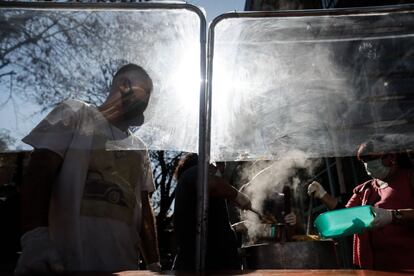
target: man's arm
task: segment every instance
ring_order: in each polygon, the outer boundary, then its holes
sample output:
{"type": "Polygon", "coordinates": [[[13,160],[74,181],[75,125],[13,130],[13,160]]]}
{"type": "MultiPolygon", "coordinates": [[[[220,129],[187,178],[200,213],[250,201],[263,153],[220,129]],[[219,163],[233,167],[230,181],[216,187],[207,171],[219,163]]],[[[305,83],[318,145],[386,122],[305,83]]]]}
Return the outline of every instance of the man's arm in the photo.
{"type": "Polygon", "coordinates": [[[404,225],[408,225],[413,226],[414,224],[414,209],[399,209],[394,211],[392,212],[394,212],[393,216],[395,223],[398,223],[404,225]]]}
{"type": "Polygon", "coordinates": [[[48,226],[48,220],[49,206],[53,183],[62,163],[62,158],[57,154],[52,151],[45,149],[39,149],[32,152],[29,163],[24,176],[21,191],[22,213],[22,229],[24,233],[40,226],[48,226]]]}
{"type": "Polygon", "coordinates": [[[332,210],[336,208],[338,204],[338,200],[327,193],[323,187],[319,182],[315,181],[314,181],[307,187],[307,192],[309,196],[314,197],[320,199],[327,208],[332,210]]]}
{"type": "Polygon", "coordinates": [[[323,203],[328,209],[332,210],[336,208],[338,204],[338,200],[330,195],[330,194],[327,193],[321,198],[320,199],[323,203]]]}
{"type": "Polygon", "coordinates": [[[209,196],[214,197],[224,198],[233,201],[236,205],[238,207],[243,210],[252,210],[252,204],[249,197],[245,194],[239,191],[234,187],[229,184],[227,180],[221,177],[214,176],[210,176],[208,181],[209,191],[209,196]]]}
{"type": "Polygon", "coordinates": [[[236,198],[238,191],[238,190],[229,184],[227,180],[221,177],[214,176],[210,176],[208,180],[209,191],[209,195],[213,197],[217,197],[224,198],[232,200],[236,198]]]}
{"type": "Polygon", "coordinates": [[[414,209],[386,209],[375,207],[371,207],[374,214],[374,220],[371,222],[370,226],[374,228],[381,227],[391,223],[404,226],[410,226],[410,227],[414,226],[414,209]]]}
{"type": "Polygon", "coordinates": [[[147,265],[161,262],[160,259],[158,247],[158,243],[154,216],[150,202],[149,195],[147,191],[141,192],[142,202],[142,220],[140,232],[141,241],[140,250],[141,248],[141,253],[147,265]]]}

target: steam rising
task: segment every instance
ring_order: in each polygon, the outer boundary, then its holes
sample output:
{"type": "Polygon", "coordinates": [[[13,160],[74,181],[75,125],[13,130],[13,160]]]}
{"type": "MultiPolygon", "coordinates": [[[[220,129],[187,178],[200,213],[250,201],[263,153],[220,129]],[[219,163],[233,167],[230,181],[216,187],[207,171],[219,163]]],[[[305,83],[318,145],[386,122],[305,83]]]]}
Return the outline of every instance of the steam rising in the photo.
{"type": "MultiPolygon", "coordinates": [[[[414,63],[412,58],[413,28],[412,13],[378,13],[373,14],[340,16],[311,16],[260,18],[232,18],[222,21],[216,26],[213,71],[212,134],[212,150],[211,155],[213,160],[237,160],[276,159],[281,152],[298,149],[307,152],[311,157],[352,156],[359,144],[373,135],[397,135],[403,137],[405,145],[413,144],[414,130],[413,120],[414,112],[411,102],[414,83],[411,78],[414,63]]],[[[387,146],[389,151],[403,147],[401,140],[387,146]]]]}
{"type": "MultiPolygon", "coordinates": [[[[319,164],[318,159],[310,159],[305,152],[297,150],[292,150],[282,155],[278,160],[256,164],[250,168],[243,171],[244,174],[249,175],[251,180],[240,189],[244,192],[251,198],[253,208],[258,210],[263,213],[263,204],[265,200],[276,200],[282,191],[284,186],[289,186],[293,192],[298,190],[298,186],[307,184],[304,176],[307,178],[314,173],[314,171],[319,164]],[[302,177],[298,174],[300,173],[302,177]]],[[[247,211],[242,214],[242,219],[254,222],[247,224],[249,237],[254,240],[259,235],[263,235],[263,228],[257,216],[251,212],[247,211]]]]}

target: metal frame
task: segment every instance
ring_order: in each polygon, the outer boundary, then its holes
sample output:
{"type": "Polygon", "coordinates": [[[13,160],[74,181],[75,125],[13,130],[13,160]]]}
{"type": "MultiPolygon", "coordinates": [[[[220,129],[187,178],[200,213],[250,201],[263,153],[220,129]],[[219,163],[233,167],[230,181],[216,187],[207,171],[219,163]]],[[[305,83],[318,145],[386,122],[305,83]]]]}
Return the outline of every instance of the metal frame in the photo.
{"type": "MultiPolygon", "coordinates": [[[[237,12],[231,12],[223,14],[215,18],[209,26],[208,35],[208,46],[207,69],[208,67],[207,77],[208,81],[207,86],[207,90],[208,100],[211,101],[213,74],[214,42],[215,44],[215,29],[218,24],[226,19],[245,18],[274,18],[297,17],[322,16],[347,15],[373,14],[403,12],[414,11],[414,4],[403,4],[401,5],[387,6],[352,8],[328,9],[307,10],[269,11],[259,11],[237,12]]],[[[209,107],[208,119],[209,123],[211,119],[211,104],[208,103],[209,107]]],[[[210,133],[210,128],[207,132],[210,133]]],[[[246,2],[246,8],[248,3],[246,2]]]]}
{"type": "MultiPolygon", "coordinates": [[[[211,99],[213,75],[213,63],[214,53],[215,33],[215,29],[218,24],[226,19],[245,18],[274,18],[297,17],[322,16],[347,15],[373,14],[403,12],[414,11],[414,4],[404,4],[400,5],[389,6],[367,7],[349,8],[329,9],[303,10],[271,11],[257,11],[235,12],[231,12],[223,14],[215,18],[211,23],[208,30],[208,34],[207,49],[208,53],[207,60],[207,81],[208,79],[206,90],[207,98],[208,102],[206,104],[208,107],[206,117],[207,125],[209,128],[206,133],[210,134],[211,118],[211,99]]],[[[247,0],[246,7],[249,2],[249,0],[247,0]]],[[[210,141],[205,141],[206,143],[210,143],[210,141]]]]}
{"type": "Polygon", "coordinates": [[[209,143],[205,143],[209,140],[209,132],[208,121],[205,120],[208,108],[208,97],[206,97],[206,37],[207,23],[204,13],[197,7],[193,5],[184,3],[156,3],[150,2],[128,3],[76,3],[72,2],[66,3],[44,2],[0,2],[0,8],[5,9],[21,9],[44,10],[115,10],[119,11],[138,10],[188,10],[193,12],[198,15],[200,22],[200,75],[201,79],[200,88],[199,137],[203,137],[199,141],[199,158],[197,190],[197,211],[198,219],[197,223],[196,250],[196,269],[201,272],[205,267],[205,260],[207,229],[207,210],[208,206],[207,179],[207,168],[209,157],[209,143]]]}
{"type": "MultiPolygon", "coordinates": [[[[212,92],[213,70],[215,27],[222,21],[227,19],[244,18],[272,18],[295,17],[322,16],[345,15],[373,14],[382,13],[389,13],[410,11],[414,11],[414,4],[403,4],[403,5],[371,7],[331,9],[309,10],[283,11],[264,11],[236,12],[232,12],[220,15],[213,20],[209,27],[208,34],[208,46],[207,69],[208,67],[207,77],[208,81],[206,94],[208,95],[207,102],[208,107],[207,112],[207,123],[208,128],[206,137],[210,137],[211,128],[211,102],[212,92]]],[[[331,170],[333,166],[336,166],[336,162],[330,162],[326,157],[324,160],[326,169],[322,172],[327,172],[331,190],[334,191],[334,178],[331,170]]],[[[247,9],[252,1],[248,0],[246,2],[245,9],[247,9]]],[[[210,140],[204,142],[210,147],[210,140]]],[[[353,172],[355,175],[355,169],[353,166],[353,172]]]]}
{"type": "MultiPolygon", "coordinates": [[[[214,29],[219,22],[226,19],[237,18],[267,18],[272,17],[276,18],[283,17],[296,17],[317,16],[340,15],[355,15],[364,14],[387,13],[395,12],[414,11],[414,4],[401,4],[399,5],[395,5],[362,7],[326,9],[318,9],[296,10],[270,11],[253,11],[235,12],[231,12],[225,13],[216,17],[211,23],[209,27],[209,32],[212,32],[214,35],[214,29]]],[[[209,45],[215,41],[208,40],[209,45]]],[[[211,38],[214,39],[214,36],[211,38]]]]}
{"type": "Polygon", "coordinates": [[[199,153],[197,195],[197,217],[196,256],[196,267],[199,272],[205,269],[205,263],[207,232],[208,188],[207,183],[208,177],[207,172],[210,155],[211,110],[211,103],[213,71],[212,64],[214,53],[214,29],[219,22],[226,19],[235,18],[273,18],[299,16],[303,17],[308,16],[317,16],[340,15],[362,14],[384,12],[384,13],[414,10],[414,5],[409,4],[405,5],[392,6],[343,9],[317,10],[287,11],[228,13],[216,17],[211,24],[208,30],[208,40],[206,40],[207,28],[206,19],[202,11],[193,5],[182,3],[77,3],[26,2],[0,2],[0,8],[17,9],[36,9],[89,10],[109,10],[113,9],[120,10],[137,10],[160,9],[164,10],[179,9],[189,10],[196,13],[200,19],[200,74],[202,78],[200,85],[199,142],[199,153]]]}
{"type": "Polygon", "coordinates": [[[168,2],[164,3],[158,2],[157,3],[151,2],[137,2],[133,3],[129,2],[119,2],[115,3],[111,2],[100,2],[94,3],[88,2],[86,3],[72,2],[9,2],[0,1],[0,8],[21,9],[45,10],[60,9],[65,10],[67,9],[80,10],[140,10],[157,9],[161,10],[174,9],[174,10],[178,9],[189,10],[194,12],[201,18],[201,25],[205,19],[203,12],[197,7],[193,5],[184,3],[174,3],[168,2]]]}

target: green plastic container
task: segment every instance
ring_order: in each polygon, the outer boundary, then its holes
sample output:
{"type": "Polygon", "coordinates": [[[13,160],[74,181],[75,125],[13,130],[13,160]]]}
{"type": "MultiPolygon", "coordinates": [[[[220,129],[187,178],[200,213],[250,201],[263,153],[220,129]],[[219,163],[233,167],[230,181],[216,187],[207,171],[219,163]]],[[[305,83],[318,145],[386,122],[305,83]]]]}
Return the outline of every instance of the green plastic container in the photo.
{"type": "Polygon", "coordinates": [[[366,206],[362,206],[347,208],[336,210],[326,212],[319,215],[314,222],[314,226],[318,229],[321,237],[326,238],[332,238],[346,236],[354,234],[360,233],[370,225],[374,218],[373,211],[371,210],[371,206],[367,205],[366,206]]]}

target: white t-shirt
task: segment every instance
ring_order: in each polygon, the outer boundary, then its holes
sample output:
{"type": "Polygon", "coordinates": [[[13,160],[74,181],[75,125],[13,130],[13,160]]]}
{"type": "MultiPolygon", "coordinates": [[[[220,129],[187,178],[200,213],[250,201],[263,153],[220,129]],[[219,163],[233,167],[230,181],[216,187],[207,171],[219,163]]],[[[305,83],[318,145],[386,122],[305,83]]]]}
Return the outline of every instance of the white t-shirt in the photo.
{"type": "Polygon", "coordinates": [[[141,191],[153,192],[154,188],[149,158],[146,150],[130,150],[146,148],[139,139],[126,134],[109,124],[97,109],[80,101],[68,100],[59,105],[22,140],[36,149],[48,149],[60,155],[63,159],[62,166],[53,187],[49,213],[49,233],[63,254],[67,270],[78,271],[107,271],[137,269],[139,256],[138,246],[140,239],[138,233],[141,221],[141,191]],[[120,149],[131,149],[126,151],[120,149]]]}

